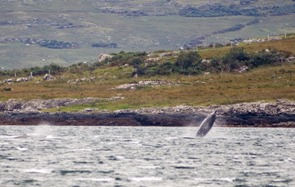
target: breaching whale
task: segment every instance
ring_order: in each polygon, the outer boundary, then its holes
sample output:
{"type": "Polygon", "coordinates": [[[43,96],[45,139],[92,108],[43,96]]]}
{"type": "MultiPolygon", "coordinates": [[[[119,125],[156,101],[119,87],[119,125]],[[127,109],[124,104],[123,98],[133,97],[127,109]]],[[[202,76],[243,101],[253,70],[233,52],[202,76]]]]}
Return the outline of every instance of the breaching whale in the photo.
{"type": "Polygon", "coordinates": [[[216,117],[216,109],[215,111],[208,115],[202,122],[196,135],[196,136],[201,137],[205,136],[210,130],[212,127],[215,121],[216,117]]]}

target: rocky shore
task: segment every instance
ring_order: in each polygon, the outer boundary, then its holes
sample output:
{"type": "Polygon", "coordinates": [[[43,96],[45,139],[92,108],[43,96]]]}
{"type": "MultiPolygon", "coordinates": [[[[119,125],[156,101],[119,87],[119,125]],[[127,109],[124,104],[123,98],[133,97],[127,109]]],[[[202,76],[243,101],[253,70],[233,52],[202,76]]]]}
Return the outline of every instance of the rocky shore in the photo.
{"type": "MultiPolygon", "coordinates": [[[[239,127],[295,127],[295,102],[287,100],[278,100],[274,102],[261,102],[243,103],[228,105],[223,105],[204,107],[199,107],[183,106],[160,108],[146,108],[134,110],[119,110],[112,112],[100,111],[93,109],[86,109],[77,113],[53,113],[43,112],[40,110],[51,108],[89,103],[99,100],[99,98],[71,99],[60,99],[42,100],[38,99],[29,101],[17,100],[9,100],[5,102],[0,102],[0,125],[30,125],[49,124],[53,125],[92,126],[198,126],[205,117],[212,111],[217,110],[217,115],[216,126],[239,127]]],[[[112,99],[121,99],[119,98],[109,98],[112,99]]]]}

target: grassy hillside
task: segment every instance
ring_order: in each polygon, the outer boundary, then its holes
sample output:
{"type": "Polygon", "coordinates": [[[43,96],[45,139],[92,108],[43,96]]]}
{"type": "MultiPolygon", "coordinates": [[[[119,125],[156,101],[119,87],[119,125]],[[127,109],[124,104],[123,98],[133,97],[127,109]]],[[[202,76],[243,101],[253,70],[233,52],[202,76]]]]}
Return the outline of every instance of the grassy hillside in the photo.
{"type": "Polygon", "coordinates": [[[190,43],[199,42],[203,45],[208,45],[213,42],[225,43],[231,40],[281,34],[295,31],[294,18],[294,12],[282,11],[289,7],[294,7],[294,2],[290,0],[283,1],[271,0],[266,3],[262,1],[243,0],[235,1],[217,0],[213,2],[200,0],[196,1],[184,0],[164,1],[160,0],[152,1],[141,0],[135,1],[110,1],[100,0],[66,1],[54,0],[50,1],[32,0],[14,1],[2,0],[0,10],[1,17],[0,22],[0,67],[8,69],[47,65],[51,63],[57,63],[63,65],[67,65],[85,61],[92,62],[96,61],[99,54],[123,51],[153,51],[163,49],[176,49],[190,43]],[[202,15],[188,17],[179,13],[186,7],[198,8],[203,11],[208,9],[212,12],[220,12],[219,16],[202,15]],[[41,43],[45,40],[73,43],[79,47],[57,49],[47,48],[41,43]],[[265,11],[262,15],[252,16],[245,14],[233,14],[228,7],[237,5],[239,10],[257,8],[265,11]],[[93,42],[105,44],[116,43],[116,48],[101,47],[97,48],[92,47],[93,42]],[[284,12],[279,14],[275,12],[284,12]]]}
{"type": "Polygon", "coordinates": [[[29,99],[40,98],[44,99],[70,97],[76,98],[93,97],[97,97],[106,98],[119,96],[125,98],[120,100],[98,102],[89,106],[81,106],[84,107],[91,107],[110,110],[130,108],[151,107],[157,107],[183,105],[190,105],[194,106],[201,105],[224,104],[265,100],[288,99],[295,100],[295,64],[278,67],[261,68],[242,74],[217,74],[194,76],[189,76],[177,75],[165,77],[161,76],[155,77],[128,78],[125,76],[131,73],[130,68],[123,68],[117,67],[98,70],[94,73],[98,75],[107,75],[95,82],[90,83],[67,84],[66,80],[62,80],[45,82],[41,81],[38,84],[36,81],[11,85],[12,91],[5,91],[2,89],[8,86],[0,86],[1,92],[1,100],[12,98],[29,99]],[[163,80],[163,79],[176,84],[172,85],[155,87],[145,87],[135,90],[117,90],[113,88],[122,84],[137,82],[141,80],[163,80]]]}
{"type": "MultiPolygon", "coordinates": [[[[225,104],[265,100],[270,101],[278,99],[288,99],[295,100],[295,66],[294,61],[276,66],[265,66],[242,73],[233,73],[203,74],[192,76],[177,74],[172,74],[168,76],[142,76],[135,78],[131,76],[134,70],[132,66],[121,65],[119,66],[100,66],[90,71],[76,69],[74,73],[67,72],[55,75],[56,80],[48,81],[44,81],[42,76],[36,77],[33,81],[9,84],[3,83],[0,86],[0,100],[5,100],[13,98],[26,100],[39,98],[43,99],[68,97],[73,98],[96,97],[105,98],[118,97],[119,99],[110,101],[106,100],[87,105],[56,109],[60,111],[78,111],[84,108],[90,107],[105,110],[111,110],[131,108],[152,107],[158,107],[182,105],[189,105],[193,106],[219,104],[225,104]],[[140,86],[135,89],[114,89],[118,86],[126,84],[136,83],[147,80],[164,80],[170,84],[155,86],[140,86]],[[95,77],[94,81],[79,81],[83,78],[89,78],[95,77]]],[[[292,56],[295,56],[295,50],[294,48],[295,40],[291,35],[289,39],[258,43],[248,44],[240,44],[249,52],[254,52],[274,48],[285,51],[292,56]]],[[[230,47],[221,47],[216,49],[210,48],[199,50],[200,55],[204,58],[211,58],[225,55],[230,49],[230,47]]],[[[157,62],[168,60],[175,60],[176,57],[167,56],[157,62]]],[[[155,52],[154,55],[164,53],[162,52],[155,52]]],[[[11,77],[2,77],[1,80],[11,77]]]]}
{"type": "MultiPolygon", "coordinates": [[[[295,42],[295,38],[293,34],[289,34],[291,35],[288,35],[288,39],[277,40],[265,42],[260,42],[248,44],[244,43],[239,43],[239,46],[245,48],[246,51],[249,52],[253,52],[260,51],[264,49],[275,49],[289,53],[293,55],[295,55],[295,48],[294,46],[295,42]]],[[[200,50],[200,55],[203,57],[201,58],[206,58],[219,57],[224,55],[230,50],[231,46],[229,46],[227,47],[215,48],[213,51],[212,48],[211,48],[200,50]]],[[[280,36],[283,38],[284,38],[284,36],[280,36]]]]}

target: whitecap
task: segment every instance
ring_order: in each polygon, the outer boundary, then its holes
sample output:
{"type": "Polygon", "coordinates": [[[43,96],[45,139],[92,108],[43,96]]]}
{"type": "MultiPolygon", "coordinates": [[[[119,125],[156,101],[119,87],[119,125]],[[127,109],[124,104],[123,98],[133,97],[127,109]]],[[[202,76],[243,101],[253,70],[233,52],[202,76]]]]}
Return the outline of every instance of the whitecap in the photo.
{"type": "Polygon", "coordinates": [[[72,149],[73,152],[82,152],[80,151],[85,152],[89,151],[89,152],[93,151],[93,149],[87,148],[83,148],[79,149],[72,149]]]}
{"type": "Polygon", "coordinates": [[[288,158],[284,160],[287,162],[293,162],[294,164],[295,160],[291,158],[288,158]]]}
{"type": "Polygon", "coordinates": [[[144,166],[138,166],[138,168],[145,169],[153,169],[162,168],[159,166],[151,166],[153,165],[149,166],[148,165],[144,166]]]}
{"type": "Polygon", "coordinates": [[[136,182],[147,181],[162,181],[163,179],[159,177],[131,177],[133,178],[128,178],[131,180],[136,182]]]}
{"type": "Polygon", "coordinates": [[[13,136],[2,135],[1,134],[0,139],[4,139],[11,138],[13,136]]]}
{"type": "Polygon", "coordinates": [[[28,150],[28,148],[18,147],[16,147],[17,150],[24,151],[28,150]]]}
{"type": "Polygon", "coordinates": [[[215,180],[221,181],[230,182],[234,182],[235,180],[235,178],[230,178],[224,177],[226,178],[219,178],[215,180]]]}
{"type": "Polygon", "coordinates": [[[9,135],[5,136],[0,136],[0,139],[13,139],[22,138],[26,138],[29,136],[25,135],[9,135]]]}
{"type": "Polygon", "coordinates": [[[48,135],[44,138],[49,139],[63,139],[63,138],[55,136],[49,135],[48,135]]]}
{"type": "Polygon", "coordinates": [[[141,142],[139,141],[131,141],[126,143],[131,144],[136,144],[141,145],[141,142]]]}
{"type": "Polygon", "coordinates": [[[26,173],[38,173],[47,174],[52,173],[53,170],[51,169],[42,169],[30,168],[32,169],[29,169],[21,170],[26,173]]]}
{"type": "Polygon", "coordinates": [[[10,160],[17,160],[17,158],[15,157],[8,157],[5,159],[10,160]]]}
{"type": "Polygon", "coordinates": [[[208,181],[219,181],[223,182],[221,181],[226,182],[232,182],[236,179],[234,178],[225,177],[223,178],[194,178],[194,180],[199,181],[205,181],[203,182],[208,181]]]}
{"type": "Polygon", "coordinates": [[[120,160],[124,160],[126,158],[123,156],[116,156],[116,158],[120,160]]]}
{"type": "Polygon", "coordinates": [[[168,140],[172,140],[179,139],[178,137],[167,137],[164,139],[168,140]]]}
{"type": "Polygon", "coordinates": [[[112,178],[78,178],[74,180],[81,181],[88,181],[103,182],[112,182],[116,180],[112,178]]]}

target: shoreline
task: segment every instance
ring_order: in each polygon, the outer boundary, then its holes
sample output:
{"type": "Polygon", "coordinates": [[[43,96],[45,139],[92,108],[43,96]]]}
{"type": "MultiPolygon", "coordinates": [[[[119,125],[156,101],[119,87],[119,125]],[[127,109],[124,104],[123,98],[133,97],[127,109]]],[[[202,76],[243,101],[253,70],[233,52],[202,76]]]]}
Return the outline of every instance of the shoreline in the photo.
{"type": "Polygon", "coordinates": [[[203,107],[182,106],[158,108],[145,108],[133,110],[118,110],[113,112],[97,111],[94,109],[87,109],[83,111],[74,113],[66,112],[49,113],[40,111],[42,109],[78,104],[97,101],[97,98],[71,99],[39,100],[33,100],[29,101],[15,100],[11,100],[0,103],[0,125],[32,125],[49,124],[57,126],[150,126],[173,127],[199,126],[203,119],[212,111],[217,110],[217,118],[215,124],[218,127],[270,127],[295,128],[295,102],[288,100],[278,100],[274,102],[261,102],[242,103],[227,105],[223,105],[203,107]]]}

